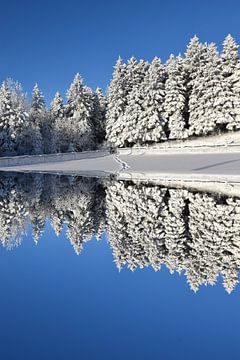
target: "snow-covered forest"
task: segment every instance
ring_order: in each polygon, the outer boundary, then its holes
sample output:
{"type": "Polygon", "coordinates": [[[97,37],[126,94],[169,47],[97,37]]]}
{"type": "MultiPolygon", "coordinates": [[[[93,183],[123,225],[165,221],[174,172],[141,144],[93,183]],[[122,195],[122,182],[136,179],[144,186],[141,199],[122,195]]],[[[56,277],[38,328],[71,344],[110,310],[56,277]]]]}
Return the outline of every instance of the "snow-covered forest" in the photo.
{"type": "Polygon", "coordinates": [[[196,36],[191,39],[188,45],[184,56],[179,55],[176,57],[171,55],[166,64],[162,64],[159,58],[155,57],[151,63],[142,60],[138,61],[133,57],[125,64],[120,58],[116,64],[112,81],[109,87],[107,97],[106,130],[108,140],[119,147],[138,145],[152,144],[171,139],[184,139],[195,136],[202,136],[240,129],[240,64],[238,50],[238,45],[229,34],[223,42],[223,48],[220,55],[215,44],[201,43],[196,36]]]}
{"type": "Polygon", "coordinates": [[[95,149],[100,146],[129,147],[136,145],[146,145],[155,144],[163,141],[215,134],[230,131],[240,130],[240,65],[238,49],[238,45],[229,34],[224,40],[222,50],[219,54],[215,43],[201,43],[195,35],[188,44],[184,57],[171,55],[164,65],[157,56],[150,62],[142,60],[138,61],[133,57],[125,63],[119,58],[114,68],[113,76],[105,96],[99,87],[94,91],[85,85],[80,75],[76,75],[67,93],[67,100],[65,104],[62,96],[57,92],[48,109],[37,83],[34,87],[30,104],[19,83],[8,79],[4,81],[0,89],[0,156],[13,155],[51,153],[95,149]]]}
{"type": "Polygon", "coordinates": [[[49,220],[57,236],[62,230],[66,232],[67,236],[77,254],[81,252],[85,243],[95,238],[101,239],[103,232],[107,233],[108,241],[113,253],[115,263],[119,270],[125,266],[132,270],[150,266],[156,271],[160,270],[161,266],[165,265],[171,273],[184,273],[192,290],[197,291],[201,285],[214,285],[220,275],[223,279],[223,286],[229,294],[237,285],[240,266],[240,199],[236,197],[222,196],[216,194],[162,187],[158,185],[144,184],[120,181],[103,181],[99,179],[51,175],[14,174],[10,175],[2,175],[0,179],[0,243],[9,250],[21,243],[23,235],[31,224],[33,238],[36,244],[40,241],[47,241],[44,237],[44,226],[49,220]]]}
{"type": "Polygon", "coordinates": [[[101,89],[97,88],[95,92],[88,87],[84,85],[80,74],[77,74],[74,79],[67,93],[67,102],[65,105],[61,96],[58,91],[51,103],[50,110],[46,106],[44,98],[37,84],[34,86],[31,103],[29,104],[26,94],[24,93],[20,84],[10,79],[5,80],[0,89],[0,156],[11,155],[36,154],[75,151],[80,151],[94,149],[105,139],[105,114],[106,100],[102,93],[101,89]]]}

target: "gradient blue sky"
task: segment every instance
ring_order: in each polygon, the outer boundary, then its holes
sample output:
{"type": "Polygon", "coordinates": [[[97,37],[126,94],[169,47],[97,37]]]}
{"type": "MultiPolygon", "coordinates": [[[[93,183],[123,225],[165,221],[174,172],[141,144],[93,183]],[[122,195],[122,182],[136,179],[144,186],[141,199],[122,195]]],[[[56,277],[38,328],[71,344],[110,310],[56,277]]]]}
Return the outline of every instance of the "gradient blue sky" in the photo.
{"type": "Polygon", "coordinates": [[[11,77],[20,81],[29,94],[34,84],[38,82],[48,103],[58,89],[64,95],[75,73],[80,71],[86,84],[94,88],[98,85],[105,90],[110,80],[113,65],[120,54],[125,60],[133,55],[139,58],[150,60],[157,55],[165,62],[170,53],[183,53],[190,38],[196,33],[202,41],[214,41],[220,46],[225,36],[230,32],[239,42],[240,3],[236,0],[225,1],[221,0],[196,1],[186,0],[181,1],[133,0],[112,1],[108,0],[76,1],[78,0],[58,1],[9,0],[1,2],[0,21],[0,42],[1,46],[0,69],[0,80],[11,77]]]}

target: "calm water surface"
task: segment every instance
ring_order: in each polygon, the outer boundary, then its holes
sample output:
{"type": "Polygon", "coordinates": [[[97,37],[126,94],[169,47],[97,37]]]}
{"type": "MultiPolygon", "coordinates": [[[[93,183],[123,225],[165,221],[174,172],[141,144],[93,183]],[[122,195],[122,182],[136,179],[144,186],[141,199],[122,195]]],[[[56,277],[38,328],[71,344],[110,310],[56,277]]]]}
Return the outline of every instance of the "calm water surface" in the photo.
{"type": "Polygon", "coordinates": [[[240,355],[239,335],[240,317],[240,289],[238,283],[240,263],[240,199],[217,194],[169,188],[148,184],[139,184],[65,176],[2,174],[0,178],[0,260],[1,282],[0,307],[0,359],[104,359],[238,359],[240,355]]]}

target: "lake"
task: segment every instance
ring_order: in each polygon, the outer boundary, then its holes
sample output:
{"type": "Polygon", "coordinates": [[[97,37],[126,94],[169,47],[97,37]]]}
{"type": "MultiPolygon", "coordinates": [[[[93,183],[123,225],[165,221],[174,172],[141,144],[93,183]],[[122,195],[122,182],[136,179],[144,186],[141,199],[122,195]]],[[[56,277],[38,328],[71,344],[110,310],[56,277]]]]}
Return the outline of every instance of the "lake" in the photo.
{"type": "Polygon", "coordinates": [[[191,188],[169,187],[157,184],[71,176],[34,174],[0,173],[0,259],[1,281],[0,312],[0,355],[1,359],[105,359],[218,359],[235,358],[240,349],[238,334],[240,319],[239,305],[240,233],[240,198],[222,193],[201,191],[191,188]]]}

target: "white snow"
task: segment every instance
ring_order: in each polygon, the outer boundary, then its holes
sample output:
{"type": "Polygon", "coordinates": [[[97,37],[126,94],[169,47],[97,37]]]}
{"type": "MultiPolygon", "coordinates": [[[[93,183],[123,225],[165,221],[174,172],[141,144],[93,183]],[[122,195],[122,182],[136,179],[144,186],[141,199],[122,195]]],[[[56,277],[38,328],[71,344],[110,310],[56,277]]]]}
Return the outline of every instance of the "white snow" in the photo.
{"type": "MultiPolygon", "coordinates": [[[[82,158],[77,159],[73,160],[73,154],[62,154],[56,155],[46,156],[42,156],[44,162],[39,162],[42,158],[39,156],[34,156],[22,157],[22,164],[10,166],[8,165],[2,165],[4,158],[0,159],[0,171],[42,172],[53,173],[60,173],[64,174],[75,173],[86,173],[84,174],[92,173],[92,175],[101,176],[105,175],[107,173],[115,173],[121,170],[121,165],[115,159],[114,155],[108,155],[102,156],[101,152],[85,152],[82,158]],[[26,158],[26,164],[23,163],[26,158]],[[95,153],[95,157],[91,157],[94,155],[95,153]],[[54,162],[54,156],[56,160],[54,162]]],[[[11,164],[11,158],[9,162],[11,164]]]]}
{"type": "Polygon", "coordinates": [[[41,156],[36,156],[4,158],[0,158],[0,171],[17,171],[38,172],[61,173],[78,173],[95,176],[105,176],[110,174],[114,174],[120,179],[132,179],[154,181],[167,180],[178,181],[211,181],[235,183],[240,182],[240,152],[226,152],[218,153],[214,153],[211,149],[204,153],[178,152],[180,153],[160,153],[160,151],[154,152],[142,149],[134,152],[130,149],[128,150],[120,150],[118,154],[110,154],[106,151],[92,152],[87,152],[76,154],[64,154],[41,156]]]}
{"type": "MultiPolygon", "coordinates": [[[[189,139],[183,140],[173,140],[160,143],[147,147],[141,147],[141,149],[145,149],[152,150],[158,149],[162,151],[168,151],[176,149],[179,151],[185,149],[188,151],[195,152],[200,150],[202,152],[206,148],[210,148],[217,152],[220,151],[228,152],[231,151],[236,151],[235,147],[240,147],[240,131],[236,132],[230,132],[222,134],[214,135],[210,135],[203,137],[197,137],[189,139]],[[221,149],[223,146],[224,150],[221,149]]],[[[132,149],[137,149],[140,148],[136,146],[132,149]]]]}

